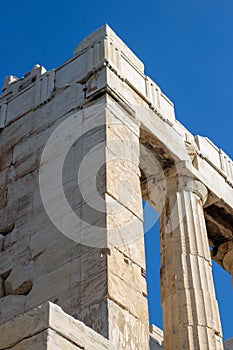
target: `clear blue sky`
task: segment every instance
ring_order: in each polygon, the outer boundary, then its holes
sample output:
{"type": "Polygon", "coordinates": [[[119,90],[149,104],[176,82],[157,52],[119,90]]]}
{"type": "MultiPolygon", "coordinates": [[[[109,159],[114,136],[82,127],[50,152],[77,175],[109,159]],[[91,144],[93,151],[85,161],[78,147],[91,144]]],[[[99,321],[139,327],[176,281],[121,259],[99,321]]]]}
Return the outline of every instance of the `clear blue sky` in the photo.
{"type": "MultiPolygon", "coordinates": [[[[0,85],[6,75],[14,75],[21,77],[37,63],[44,65],[47,70],[58,66],[71,56],[74,48],[84,37],[105,23],[109,24],[145,64],[146,74],[156,81],[175,104],[177,117],[192,133],[207,136],[233,158],[232,140],[233,118],[233,0],[176,0],[114,1],[77,1],[72,0],[60,1],[43,0],[36,2],[23,0],[19,1],[13,0],[1,3],[1,16],[0,25],[1,32],[0,85]]],[[[214,274],[222,318],[225,339],[233,336],[232,316],[233,312],[233,295],[230,276],[215,267],[214,274]]],[[[148,265],[151,321],[160,325],[160,320],[158,308],[158,251],[150,244],[147,255],[156,266],[148,265]],[[153,282],[154,269],[156,283],[153,282]]],[[[157,230],[147,235],[157,247],[157,230]]]]}

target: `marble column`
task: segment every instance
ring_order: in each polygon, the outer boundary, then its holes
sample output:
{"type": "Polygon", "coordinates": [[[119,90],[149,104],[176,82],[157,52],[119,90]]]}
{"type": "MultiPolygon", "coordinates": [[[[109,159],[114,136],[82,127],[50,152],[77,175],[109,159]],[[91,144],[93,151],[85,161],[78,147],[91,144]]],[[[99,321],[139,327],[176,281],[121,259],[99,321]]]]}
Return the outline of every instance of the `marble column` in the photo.
{"type": "Polygon", "coordinates": [[[207,197],[208,192],[206,188],[202,183],[187,176],[177,176],[167,180],[167,194],[166,203],[161,216],[161,294],[163,314],[164,336],[164,350],[183,349],[193,349],[198,350],[213,349],[223,349],[222,340],[222,333],[212,274],[212,267],[207,234],[203,210],[203,205],[207,197]]]}

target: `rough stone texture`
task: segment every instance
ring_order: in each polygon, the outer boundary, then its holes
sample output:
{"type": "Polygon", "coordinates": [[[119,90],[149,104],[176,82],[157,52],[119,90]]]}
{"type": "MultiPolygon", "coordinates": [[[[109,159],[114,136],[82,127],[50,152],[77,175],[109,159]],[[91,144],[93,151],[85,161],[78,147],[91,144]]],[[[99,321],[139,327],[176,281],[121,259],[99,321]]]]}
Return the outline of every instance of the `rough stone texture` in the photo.
{"type": "Polygon", "coordinates": [[[25,313],[1,325],[0,326],[0,349],[2,350],[10,348],[20,350],[42,349],[51,350],[85,349],[90,350],[96,349],[101,350],[114,349],[113,345],[106,339],[86,326],[81,322],[68,315],[58,306],[49,302],[46,302],[40,306],[25,313]]]}
{"type": "MultiPolygon", "coordinates": [[[[112,346],[122,349],[149,350],[148,314],[146,294],[143,228],[142,196],[160,213],[164,212],[162,230],[164,235],[165,222],[172,213],[166,212],[174,198],[181,205],[188,198],[194,207],[193,214],[188,206],[184,211],[184,217],[175,209],[176,220],[182,219],[180,229],[173,232],[179,236],[177,243],[179,249],[174,250],[172,237],[162,236],[164,260],[170,266],[162,283],[165,320],[164,335],[164,349],[171,349],[172,344],[179,344],[179,332],[173,332],[171,317],[173,310],[177,311],[172,321],[187,339],[192,339],[197,349],[202,340],[207,348],[216,349],[221,348],[219,319],[212,281],[208,241],[212,248],[212,257],[232,274],[233,208],[233,164],[231,159],[208,139],[193,135],[179,123],[175,116],[173,104],[153,81],[145,75],[143,64],[106,24],[87,38],[76,48],[74,57],[56,69],[48,72],[41,66],[36,66],[21,79],[11,76],[5,79],[3,92],[0,96],[0,153],[0,324],[48,300],[59,305],[67,312],[109,339],[112,346]],[[205,184],[208,194],[203,213],[197,194],[191,191],[179,191],[167,196],[166,178],[173,168],[180,175],[188,176],[205,184]],[[50,136],[59,130],[61,134],[51,137],[54,147],[48,155],[44,148],[50,136]],[[179,312],[173,307],[173,299],[182,294],[179,312]],[[176,269],[183,272],[178,280],[181,285],[176,289],[174,278],[176,269]],[[70,205],[64,205],[64,195],[58,183],[61,176],[66,201],[70,205]],[[48,206],[47,213],[41,195],[42,186],[48,206]],[[56,162],[61,161],[63,152],[67,152],[64,163],[59,167],[56,162]],[[187,231],[189,239],[183,240],[182,228],[187,231]],[[185,253],[179,255],[185,246],[185,253]],[[76,220],[74,213],[81,219],[76,220]]],[[[52,344],[56,340],[60,347],[65,349],[68,345],[53,330],[43,331],[40,339],[52,344]]],[[[26,344],[14,345],[31,348],[34,341],[25,339],[26,344]]]]}

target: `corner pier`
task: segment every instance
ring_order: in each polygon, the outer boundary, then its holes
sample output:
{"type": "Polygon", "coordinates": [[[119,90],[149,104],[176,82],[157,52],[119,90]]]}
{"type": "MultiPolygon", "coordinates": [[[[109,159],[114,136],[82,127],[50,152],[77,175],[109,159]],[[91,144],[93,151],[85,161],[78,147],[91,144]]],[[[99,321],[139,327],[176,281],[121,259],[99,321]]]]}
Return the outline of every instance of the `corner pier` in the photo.
{"type": "MultiPolygon", "coordinates": [[[[144,74],[144,65],[111,29],[108,25],[104,25],[80,43],[74,51],[74,56],[59,67],[48,72],[38,64],[20,80],[12,75],[5,79],[0,97],[0,148],[2,153],[0,165],[0,186],[2,198],[0,208],[0,323],[10,329],[9,322],[48,301],[59,305],[67,314],[92,328],[90,339],[95,338],[93,331],[107,338],[109,343],[97,336],[104,348],[149,350],[149,331],[146,293],[142,198],[159,212],[161,219],[161,281],[164,334],[163,349],[222,349],[222,332],[212,276],[211,258],[233,276],[233,161],[206,137],[192,135],[176,118],[173,104],[161,90],[157,84],[144,74]],[[61,175],[56,166],[56,160],[63,161],[64,168],[61,175]],[[60,191],[59,175],[65,190],[60,191]],[[70,206],[63,205],[64,198],[68,199],[70,206]],[[74,211],[80,220],[75,222],[74,211]],[[46,153],[51,144],[54,148],[46,153]],[[77,182],[77,170],[80,176],[77,182]]],[[[43,337],[44,348],[56,349],[55,345],[47,345],[43,337]]],[[[46,310],[58,310],[49,304],[46,310]]],[[[71,348],[78,349],[78,340],[71,348]]]]}

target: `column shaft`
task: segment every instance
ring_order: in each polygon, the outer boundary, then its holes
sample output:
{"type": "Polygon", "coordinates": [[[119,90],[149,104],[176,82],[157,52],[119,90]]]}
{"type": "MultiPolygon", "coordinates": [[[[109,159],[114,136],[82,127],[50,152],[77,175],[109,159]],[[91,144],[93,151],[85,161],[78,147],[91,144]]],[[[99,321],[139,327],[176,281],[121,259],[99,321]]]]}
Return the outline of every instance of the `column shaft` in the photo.
{"type": "Polygon", "coordinates": [[[176,178],[168,181],[168,191],[166,204],[161,217],[161,293],[163,313],[164,333],[164,349],[222,349],[221,328],[212,275],[212,268],[205,222],[203,210],[203,202],[207,194],[207,190],[203,184],[187,177],[183,177],[180,179],[176,178]]]}

